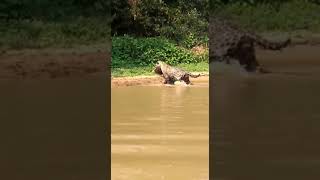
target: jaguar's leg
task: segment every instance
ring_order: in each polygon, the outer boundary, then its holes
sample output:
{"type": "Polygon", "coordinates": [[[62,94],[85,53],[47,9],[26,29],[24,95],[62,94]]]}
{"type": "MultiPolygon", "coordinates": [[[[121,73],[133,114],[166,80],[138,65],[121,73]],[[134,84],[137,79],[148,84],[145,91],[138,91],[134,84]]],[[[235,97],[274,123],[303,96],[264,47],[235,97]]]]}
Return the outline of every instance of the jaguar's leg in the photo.
{"type": "Polygon", "coordinates": [[[256,54],[253,41],[252,40],[247,38],[243,38],[241,42],[239,43],[238,48],[237,55],[237,59],[238,59],[240,64],[244,67],[247,72],[254,72],[265,73],[269,73],[270,71],[262,67],[261,66],[257,60],[256,58],[256,54]]]}
{"type": "Polygon", "coordinates": [[[175,83],[175,79],[174,78],[170,78],[170,84],[174,84],[175,83]]]}
{"type": "Polygon", "coordinates": [[[261,66],[259,62],[258,62],[255,54],[255,50],[253,46],[252,48],[249,49],[247,56],[246,70],[249,72],[266,73],[270,73],[270,71],[261,66]]]}
{"type": "Polygon", "coordinates": [[[248,72],[254,72],[258,69],[256,68],[260,66],[257,60],[256,59],[255,53],[254,52],[254,48],[250,49],[250,50],[245,58],[246,58],[246,65],[245,67],[248,72]]]}
{"type": "Polygon", "coordinates": [[[183,80],[187,85],[191,83],[190,82],[189,76],[186,75],[183,79],[183,80]]]}
{"type": "Polygon", "coordinates": [[[245,38],[239,43],[238,48],[236,54],[236,56],[239,61],[240,65],[244,67],[247,72],[254,72],[259,65],[259,64],[256,59],[254,46],[253,41],[249,40],[251,39],[245,39],[245,38]]]}
{"type": "Polygon", "coordinates": [[[163,78],[164,76],[164,82],[162,83],[166,84],[169,84],[170,83],[170,79],[168,75],[164,75],[163,78]]]}
{"type": "Polygon", "coordinates": [[[164,84],[174,84],[175,80],[171,77],[167,75],[165,78],[165,82],[167,82],[164,84]]]}

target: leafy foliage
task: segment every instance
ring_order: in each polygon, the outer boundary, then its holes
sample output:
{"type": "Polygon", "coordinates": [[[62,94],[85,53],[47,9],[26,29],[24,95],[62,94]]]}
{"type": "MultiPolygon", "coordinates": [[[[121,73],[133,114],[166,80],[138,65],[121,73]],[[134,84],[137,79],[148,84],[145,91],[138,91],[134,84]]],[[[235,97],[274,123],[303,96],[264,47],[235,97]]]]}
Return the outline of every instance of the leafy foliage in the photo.
{"type": "Polygon", "coordinates": [[[184,47],[191,48],[198,45],[208,43],[204,40],[207,36],[207,32],[208,22],[206,19],[202,18],[201,13],[198,12],[197,9],[191,9],[190,11],[184,12],[182,8],[178,7],[179,8],[171,9],[169,13],[170,15],[170,19],[166,26],[164,26],[158,30],[161,35],[173,40],[184,47]]]}
{"type": "MultiPolygon", "coordinates": [[[[262,5],[271,7],[276,9],[279,10],[279,9],[283,4],[287,3],[291,3],[295,1],[295,0],[253,0],[210,0],[210,10],[213,11],[221,10],[224,6],[228,6],[236,4],[242,6],[247,6],[256,7],[262,5]]],[[[319,0],[303,0],[299,2],[301,3],[316,4],[318,4],[319,6],[320,2],[319,0]]]]}
{"type": "Polygon", "coordinates": [[[106,39],[110,38],[110,0],[53,0],[0,0],[0,32],[1,36],[0,43],[0,48],[15,48],[37,48],[57,46],[69,47],[78,44],[97,43],[106,42],[106,39]]]}
{"type": "Polygon", "coordinates": [[[92,43],[105,43],[109,40],[110,36],[110,29],[109,24],[105,23],[104,19],[90,18],[78,18],[71,22],[52,22],[36,21],[28,22],[30,21],[10,22],[3,22],[0,28],[0,33],[2,36],[0,40],[0,48],[5,49],[37,48],[54,47],[71,47],[77,45],[84,45],[92,43]]]}
{"type": "Polygon", "coordinates": [[[285,1],[279,1],[277,5],[276,2],[271,3],[267,3],[267,1],[261,1],[265,3],[259,3],[256,5],[251,5],[238,2],[226,5],[215,11],[214,15],[225,16],[234,20],[240,25],[253,29],[256,31],[288,31],[303,30],[320,31],[320,6],[314,3],[309,2],[304,0],[287,0],[285,1]]]}
{"type": "Polygon", "coordinates": [[[37,20],[59,20],[64,19],[69,17],[70,18],[82,16],[91,17],[106,16],[110,16],[110,0],[67,0],[69,1],[61,0],[53,0],[55,1],[47,0],[2,0],[0,3],[0,18],[8,20],[20,20],[24,19],[37,20]]]}
{"type": "Polygon", "coordinates": [[[133,36],[144,37],[149,37],[162,36],[175,41],[177,43],[186,47],[190,48],[197,45],[205,43],[203,41],[207,35],[208,18],[208,0],[184,0],[172,1],[168,0],[164,1],[160,0],[135,0],[123,1],[115,0],[112,9],[113,20],[112,35],[120,35],[129,34],[133,36]],[[119,19],[126,19],[126,23],[120,23],[119,19]]]}
{"type": "Polygon", "coordinates": [[[195,63],[205,61],[208,59],[200,55],[195,55],[190,51],[186,49],[177,46],[172,42],[164,38],[158,37],[140,38],[136,38],[128,36],[124,36],[122,37],[113,37],[112,42],[112,64],[113,68],[126,67],[130,67],[134,66],[139,67],[146,66],[150,66],[156,63],[156,61],[161,60],[166,62],[170,64],[191,63],[195,63]]]}

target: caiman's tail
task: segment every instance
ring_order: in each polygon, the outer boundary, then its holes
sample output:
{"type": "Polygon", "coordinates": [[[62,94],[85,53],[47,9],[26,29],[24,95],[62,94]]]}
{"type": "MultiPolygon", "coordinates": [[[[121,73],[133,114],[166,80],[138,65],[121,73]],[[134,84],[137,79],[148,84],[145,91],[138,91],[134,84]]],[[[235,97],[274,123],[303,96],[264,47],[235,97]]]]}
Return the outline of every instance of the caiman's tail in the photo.
{"type": "Polygon", "coordinates": [[[199,74],[195,75],[191,73],[188,73],[190,77],[195,78],[197,78],[201,75],[199,74]]]}
{"type": "Polygon", "coordinates": [[[272,42],[262,38],[258,36],[254,39],[256,39],[257,46],[258,45],[265,49],[274,50],[280,50],[286,47],[291,43],[291,39],[290,38],[282,42],[272,42]]]}

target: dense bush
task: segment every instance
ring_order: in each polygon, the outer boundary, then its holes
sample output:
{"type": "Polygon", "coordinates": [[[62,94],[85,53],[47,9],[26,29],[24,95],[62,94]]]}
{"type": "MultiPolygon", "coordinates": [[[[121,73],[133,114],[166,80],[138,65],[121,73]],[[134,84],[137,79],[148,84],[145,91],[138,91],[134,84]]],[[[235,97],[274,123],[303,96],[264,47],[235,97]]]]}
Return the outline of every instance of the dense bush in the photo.
{"type": "Polygon", "coordinates": [[[23,20],[27,19],[38,20],[48,20],[53,21],[82,16],[89,17],[103,17],[110,16],[110,0],[53,0],[55,1],[49,0],[0,0],[0,18],[8,20],[23,20]]]}
{"type": "Polygon", "coordinates": [[[207,61],[206,55],[195,55],[190,51],[186,49],[177,46],[172,42],[164,38],[158,37],[140,38],[136,38],[128,36],[121,37],[112,37],[112,64],[113,68],[122,67],[127,67],[148,66],[153,65],[156,61],[161,60],[173,65],[181,63],[195,63],[203,61],[207,61]]]}
{"type": "Polygon", "coordinates": [[[207,12],[208,4],[208,0],[193,0],[189,1],[185,0],[172,1],[150,0],[137,0],[119,1],[115,0],[114,5],[112,8],[113,23],[112,32],[113,35],[119,35],[130,34],[131,36],[142,37],[149,37],[162,36],[168,38],[185,47],[190,48],[197,45],[206,43],[207,30],[208,22],[206,17],[208,17],[207,12]],[[127,19],[126,23],[120,23],[119,19],[127,19]]]}
{"type": "Polygon", "coordinates": [[[237,2],[225,5],[220,7],[220,10],[216,10],[215,13],[217,15],[227,16],[233,19],[241,25],[255,30],[256,31],[288,31],[303,30],[320,31],[320,6],[314,3],[309,2],[304,0],[287,0],[286,2],[282,2],[279,6],[275,6],[271,3],[262,3],[255,5],[250,5],[242,2],[237,2]]]}
{"type": "Polygon", "coordinates": [[[191,48],[198,45],[207,43],[206,39],[207,35],[208,27],[208,21],[204,18],[202,16],[197,9],[192,9],[186,12],[180,7],[169,10],[169,20],[166,25],[162,26],[159,30],[159,34],[173,40],[179,44],[187,48],[191,48]]]}
{"type": "Polygon", "coordinates": [[[56,47],[71,47],[75,45],[84,44],[82,45],[93,43],[105,43],[109,40],[110,36],[110,28],[107,22],[106,24],[104,19],[90,18],[78,18],[73,21],[59,22],[31,21],[7,22],[2,21],[0,28],[1,39],[0,40],[0,48],[4,48],[7,49],[11,48],[15,49],[24,48],[33,48],[56,47]]]}
{"type": "Polygon", "coordinates": [[[112,0],[111,3],[111,21],[112,19],[111,26],[111,33],[114,35],[120,34],[121,35],[129,33],[134,29],[133,26],[133,16],[131,12],[130,6],[128,2],[129,1],[119,0],[112,0]]]}
{"type": "Polygon", "coordinates": [[[106,42],[106,38],[110,37],[110,1],[100,0],[53,0],[0,0],[0,32],[1,36],[0,43],[0,48],[31,48],[54,47],[68,47],[81,44],[96,43],[106,42]]]}
{"type": "MultiPolygon", "coordinates": [[[[210,0],[210,4],[211,10],[219,10],[219,6],[235,4],[238,4],[250,6],[257,6],[263,4],[267,4],[274,7],[278,7],[285,3],[289,3],[296,0],[210,0]]],[[[319,4],[320,2],[319,0],[303,0],[304,3],[310,3],[319,4]]]]}

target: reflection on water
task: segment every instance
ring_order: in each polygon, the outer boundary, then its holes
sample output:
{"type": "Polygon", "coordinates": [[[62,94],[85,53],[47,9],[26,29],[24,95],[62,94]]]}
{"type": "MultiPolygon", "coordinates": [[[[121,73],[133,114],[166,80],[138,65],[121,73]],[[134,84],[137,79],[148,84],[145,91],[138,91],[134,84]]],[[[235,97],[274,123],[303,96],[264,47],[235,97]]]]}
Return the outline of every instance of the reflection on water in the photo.
{"type": "Polygon", "coordinates": [[[125,179],[136,180],[165,179],[184,180],[195,180],[208,179],[208,167],[209,163],[208,156],[208,105],[209,103],[208,84],[202,86],[184,87],[125,87],[112,89],[112,180],[119,180],[125,179]]]}
{"type": "Polygon", "coordinates": [[[233,180],[245,179],[250,180],[264,179],[268,180],[297,179],[319,179],[320,159],[320,146],[318,142],[320,135],[320,95],[320,58],[319,49],[307,49],[314,54],[309,58],[310,54],[306,54],[305,58],[299,60],[294,56],[299,54],[293,48],[280,55],[274,54],[273,58],[268,56],[270,52],[261,57],[265,64],[278,72],[274,74],[266,75],[238,76],[222,74],[210,78],[213,91],[211,92],[210,113],[211,118],[210,136],[212,143],[210,157],[214,177],[233,180]]]}

